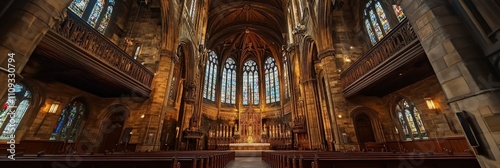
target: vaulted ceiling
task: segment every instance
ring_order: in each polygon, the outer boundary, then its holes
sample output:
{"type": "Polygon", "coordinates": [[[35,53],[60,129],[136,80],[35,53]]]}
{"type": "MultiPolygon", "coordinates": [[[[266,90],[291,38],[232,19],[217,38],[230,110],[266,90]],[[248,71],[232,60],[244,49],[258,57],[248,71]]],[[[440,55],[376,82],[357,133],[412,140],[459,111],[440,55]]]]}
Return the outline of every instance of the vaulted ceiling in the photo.
{"type": "Polygon", "coordinates": [[[286,23],[283,10],[284,6],[283,4],[285,0],[236,0],[232,1],[226,0],[215,0],[210,2],[208,26],[207,27],[207,47],[224,56],[233,55],[243,57],[250,55],[254,55],[261,58],[266,53],[278,54],[284,42],[283,33],[286,32],[286,23]]]}

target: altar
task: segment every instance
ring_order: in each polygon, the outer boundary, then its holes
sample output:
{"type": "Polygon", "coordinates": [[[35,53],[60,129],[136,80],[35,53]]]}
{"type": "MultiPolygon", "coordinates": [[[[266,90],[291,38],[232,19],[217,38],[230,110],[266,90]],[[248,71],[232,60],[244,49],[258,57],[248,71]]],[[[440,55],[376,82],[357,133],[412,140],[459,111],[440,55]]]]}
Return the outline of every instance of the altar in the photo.
{"type": "Polygon", "coordinates": [[[230,150],[270,150],[271,148],[270,143],[230,143],[229,146],[230,150]]]}

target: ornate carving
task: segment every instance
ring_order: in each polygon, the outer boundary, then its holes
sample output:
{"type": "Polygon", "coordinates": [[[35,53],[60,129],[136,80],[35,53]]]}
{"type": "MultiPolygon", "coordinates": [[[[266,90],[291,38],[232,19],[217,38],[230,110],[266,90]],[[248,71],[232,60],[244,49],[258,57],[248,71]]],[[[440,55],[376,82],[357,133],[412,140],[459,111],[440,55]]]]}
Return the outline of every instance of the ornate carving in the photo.
{"type": "Polygon", "coordinates": [[[163,49],[161,50],[160,51],[160,56],[163,56],[161,57],[165,56],[170,57],[175,64],[177,64],[179,61],[179,56],[172,51],[163,49]]]}
{"type": "Polygon", "coordinates": [[[195,102],[196,94],[196,85],[192,82],[190,82],[185,88],[185,95],[184,99],[186,103],[193,103],[195,102]]]}
{"type": "Polygon", "coordinates": [[[140,63],[136,61],[133,57],[126,53],[112,42],[105,37],[96,30],[88,25],[86,22],[71,12],[68,12],[68,18],[58,26],[54,26],[53,30],[63,37],[70,41],[74,44],[86,50],[103,61],[123,72],[147,86],[151,85],[154,74],[140,63]]]}

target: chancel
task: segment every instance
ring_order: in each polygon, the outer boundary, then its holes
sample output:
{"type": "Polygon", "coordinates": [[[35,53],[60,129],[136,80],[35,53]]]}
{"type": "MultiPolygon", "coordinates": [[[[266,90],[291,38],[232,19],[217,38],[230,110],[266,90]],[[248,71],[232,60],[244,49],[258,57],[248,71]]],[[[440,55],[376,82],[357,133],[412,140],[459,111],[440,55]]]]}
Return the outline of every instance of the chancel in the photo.
{"type": "Polygon", "coordinates": [[[322,167],[355,168],[437,167],[490,168],[500,167],[500,84],[500,20],[498,16],[500,1],[493,0],[188,0],[1,0],[0,8],[0,149],[5,157],[0,158],[1,167],[166,167],[185,168],[260,167],[317,168],[322,167]],[[69,162],[67,158],[76,158],[79,163],[69,162]]]}

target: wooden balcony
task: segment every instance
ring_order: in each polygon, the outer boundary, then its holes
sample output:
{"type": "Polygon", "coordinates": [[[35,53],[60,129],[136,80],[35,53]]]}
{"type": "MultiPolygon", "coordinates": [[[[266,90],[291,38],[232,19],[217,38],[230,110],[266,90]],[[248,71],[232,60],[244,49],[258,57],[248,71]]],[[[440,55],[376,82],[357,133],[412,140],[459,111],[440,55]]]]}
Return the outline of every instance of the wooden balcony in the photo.
{"type": "Polygon", "coordinates": [[[433,70],[423,49],[417,36],[409,22],[405,19],[391,31],[380,41],[355,62],[340,75],[343,88],[343,92],[346,97],[350,97],[359,94],[370,96],[383,96],[430,76],[434,74],[433,70]]]}
{"type": "Polygon", "coordinates": [[[136,96],[149,97],[151,90],[151,84],[154,74],[128,54],[89,25],[83,20],[71,12],[68,12],[68,18],[61,24],[48,31],[35,50],[27,66],[31,66],[31,73],[38,79],[48,81],[52,80],[61,82],[86,91],[102,97],[136,96]]]}

